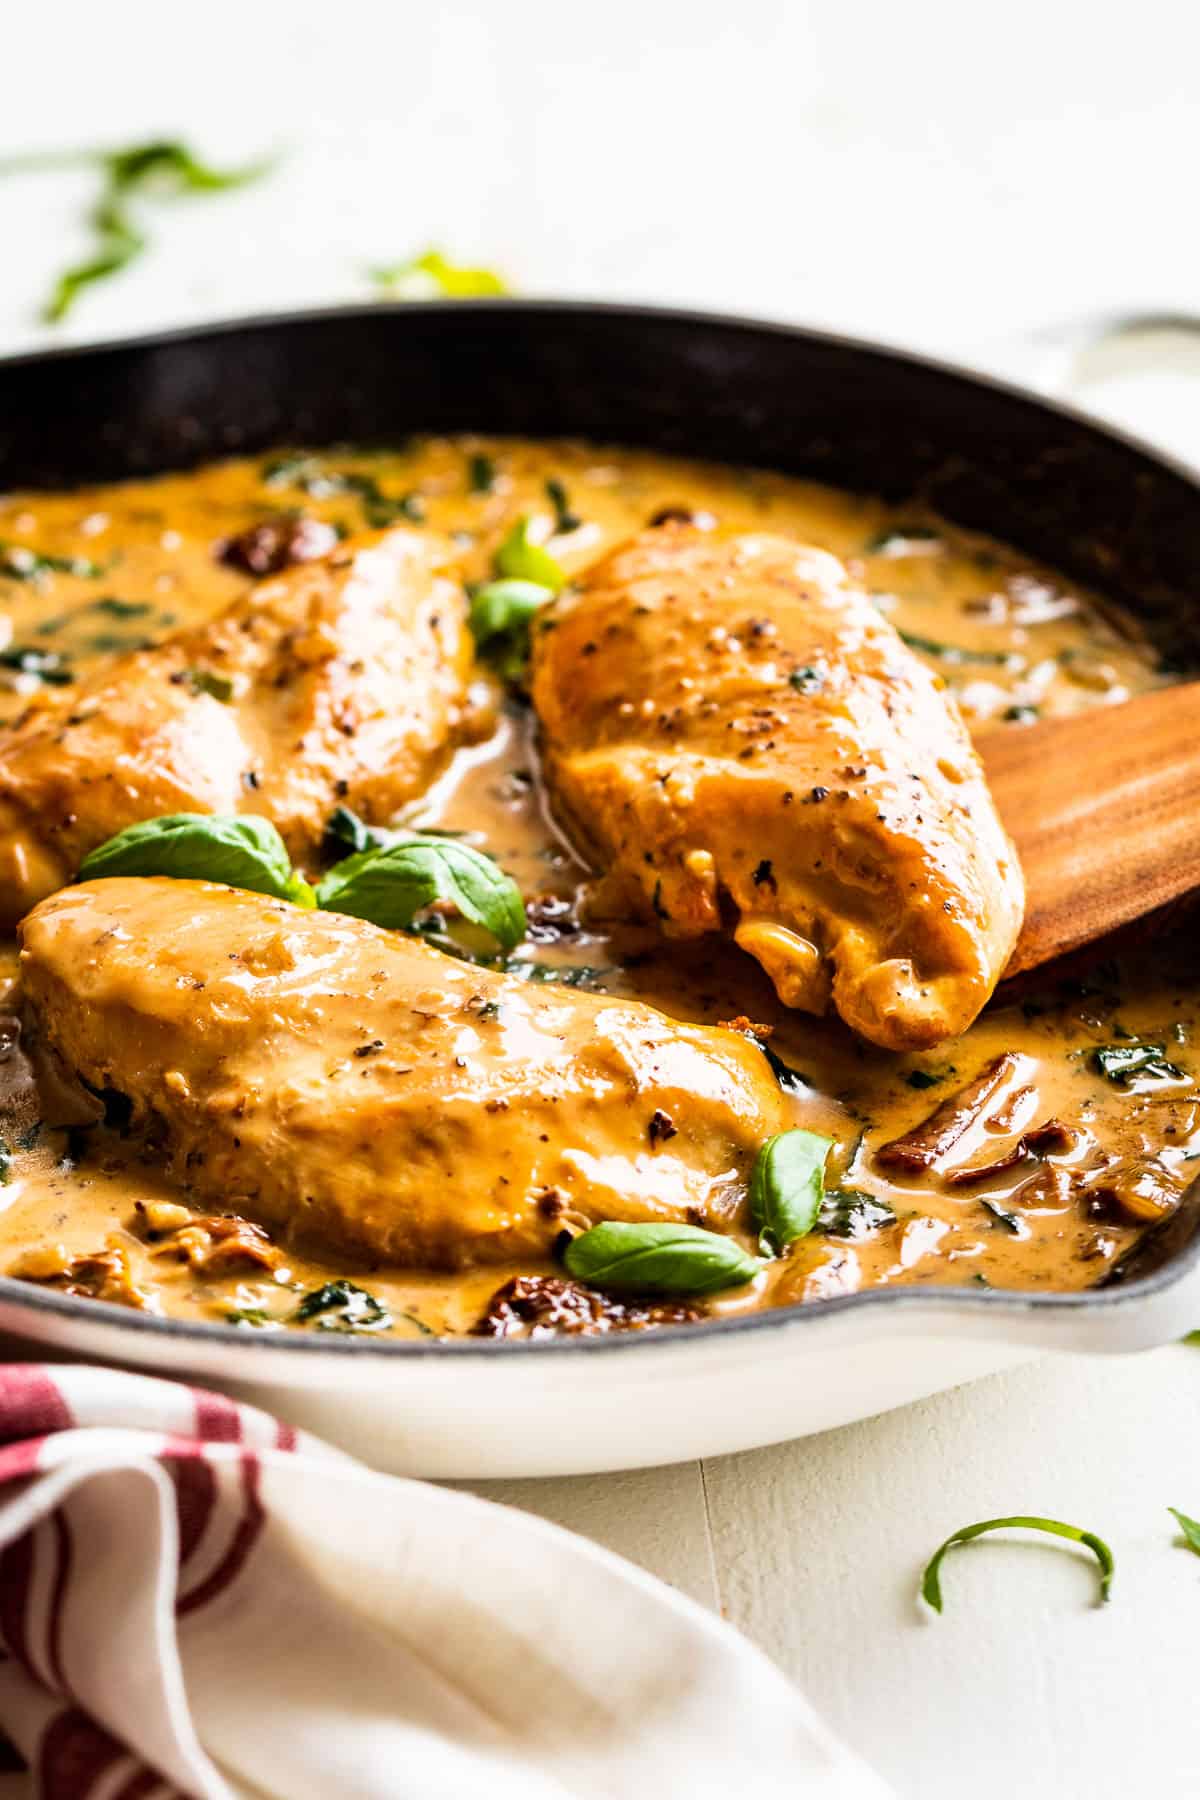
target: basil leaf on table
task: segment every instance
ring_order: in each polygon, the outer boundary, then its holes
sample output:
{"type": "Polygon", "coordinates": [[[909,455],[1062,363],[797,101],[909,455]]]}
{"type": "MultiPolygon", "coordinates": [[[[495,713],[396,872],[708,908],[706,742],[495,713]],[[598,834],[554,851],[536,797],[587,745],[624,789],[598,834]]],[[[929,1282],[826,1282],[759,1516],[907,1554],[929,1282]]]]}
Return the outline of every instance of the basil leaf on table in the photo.
{"type": "Polygon", "coordinates": [[[1200,1556],[1200,1523],[1175,1507],[1168,1507],[1168,1511],[1173,1515],[1180,1529],[1184,1542],[1188,1548],[1200,1556]]]}
{"type": "Polygon", "coordinates": [[[362,851],[335,865],[317,886],[316,903],[320,908],[364,919],[390,929],[406,929],[420,910],[439,900],[450,900],[464,918],[490,932],[504,950],[512,949],[524,936],[526,927],[524,905],[517,884],[487,856],[454,840],[413,837],[406,841],[362,851]]]}
{"type": "Polygon", "coordinates": [[[562,1257],[569,1275],[596,1287],[636,1293],[671,1295],[703,1295],[750,1282],[760,1267],[731,1237],[687,1225],[603,1222],[571,1240],[562,1257]]]}
{"type": "Polygon", "coordinates": [[[90,852],[82,861],[78,877],[85,881],[119,876],[168,877],[211,881],[287,900],[309,908],[315,904],[312,888],[293,872],[285,845],[273,823],[255,815],[213,815],[181,813],[144,821],[131,826],[90,852]]]}
{"type": "Polygon", "coordinates": [[[529,538],[530,518],[522,515],[512,527],[495,552],[494,565],[497,576],[533,583],[557,594],[566,584],[565,572],[553,556],[529,538]]]}
{"type": "Polygon", "coordinates": [[[940,1566],[948,1550],[993,1530],[1014,1528],[1036,1530],[1078,1543],[1089,1549],[1097,1559],[1100,1571],[1100,1600],[1102,1604],[1108,1601],[1114,1572],[1114,1559],[1109,1546],[1094,1534],[1060,1521],[1036,1516],[1014,1516],[987,1520],[962,1528],[950,1535],[936,1551],[924,1570],[920,1591],[922,1597],[931,1608],[941,1614],[943,1608],[940,1580],[940,1566]]]}
{"type": "Polygon", "coordinates": [[[749,1196],[751,1220],[759,1235],[762,1250],[776,1254],[812,1230],[817,1221],[824,1194],[824,1166],[834,1140],[802,1129],[795,1129],[770,1137],[761,1147],[752,1170],[749,1196]]]}

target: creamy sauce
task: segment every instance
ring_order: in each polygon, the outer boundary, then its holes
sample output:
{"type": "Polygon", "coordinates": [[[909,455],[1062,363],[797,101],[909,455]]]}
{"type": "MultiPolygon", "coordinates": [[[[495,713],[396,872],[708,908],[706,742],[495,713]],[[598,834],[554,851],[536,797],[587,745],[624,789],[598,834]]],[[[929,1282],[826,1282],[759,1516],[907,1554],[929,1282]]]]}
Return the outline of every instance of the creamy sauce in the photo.
{"type": "MultiPolygon", "coordinates": [[[[756,967],[733,948],[663,946],[648,930],[561,930],[553,901],[573,902],[587,872],[548,815],[528,711],[509,704],[488,741],[466,748],[406,821],[477,835],[535,902],[531,937],[518,953],[602,992],[639,997],[681,1018],[710,1023],[741,1017],[772,1028],[771,1049],[811,1084],[794,1102],[796,1121],[838,1140],[828,1182],[887,1202],[896,1219],[851,1236],[826,1227],[802,1241],[749,1286],[707,1304],[718,1315],[889,1283],[977,1283],[1061,1292],[1100,1281],[1187,1186],[1190,1157],[1200,1153],[1191,1045],[1200,1020],[1200,977],[1179,944],[1154,946],[1077,984],[995,1001],[966,1035],[922,1056],[892,1056],[859,1042],[839,1024],[784,1011],[756,967]],[[1003,1099],[961,1139],[939,1175],[885,1172],[873,1160],[877,1147],[914,1126],[1003,1052],[1017,1055],[1003,1099]],[[1069,1141],[964,1186],[947,1180],[958,1167],[991,1164],[1025,1131],[1054,1118],[1073,1128],[1069,1141]],[[1161,1043],[1166,1067],[1113,1082],[1094,1063],[1097,1046],[1161,1043]],[[1111,1157],[1111,1193],[1080,1179],[1111,1157]]],[[[468,580],[489,574],[493,549],[515,517],[530,512],[552,535],[563,501],[547,495],[547,479],[561,483],[575,526],[551,536],[552,552],[571,574],[668,506],[712,513],[723,525],[780,530],[839,554],[910,643],[944,677],[974,731],[1018,729],[1029,719],[1115,703],[1162,680],[1153,648],[1094,599],[1010,551],[905,510],[777,476],[576,445],[463,439],[417,442],[400,451],[238,460],[184,475],[60,495],[17,494],[0,498],[0,716],[12,717],[84,668],[207,617],[244,591],[250,577],[218,560],[214,546],[270,515],[294,508],[353,532],[378,521],[379,506],[405,498],[406,513],[459,540],[468,580]]],[[[290,1257],[277,1269],[206,1276],[169,1236],[148,1241],[135,1202],[177,1201],[144,1148],[101,1129],[81,1162],[62,1132],[14,1133],[8,1183],[0,1188],[0,1270],[47,1276],[74,1256],[118,1246],[144,1302],[175,1315],[283,1324],[303,1293],[341,1274],[363,1282],[389,1308],[395,1335],[466,1331],[510,1274],[554,1272],[548,1263],[446,1276],[322,1266],[290,1257]]]]}

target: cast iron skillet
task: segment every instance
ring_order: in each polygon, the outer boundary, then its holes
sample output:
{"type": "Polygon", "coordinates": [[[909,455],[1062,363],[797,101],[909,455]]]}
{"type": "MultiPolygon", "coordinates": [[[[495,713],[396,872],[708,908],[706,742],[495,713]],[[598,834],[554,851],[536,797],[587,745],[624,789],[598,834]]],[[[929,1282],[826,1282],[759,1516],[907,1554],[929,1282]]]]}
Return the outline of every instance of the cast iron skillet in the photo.
{"type": "MultiPolygon", "coordinates": [[[[1193,598],[1200,561],[1200,483],[1182,466],[1063,407],[929,360],[826,334],[730,317],[596,303],[490,301],[373,306],[258,320],[0,361],[0,489],[56,486],[142,475],[285,444],[393,444],[409,433],[470,431],[546,437],[574,436],[773,469],[896,500],[918,500],[954,522],[988,532],[1096,588],[1141,617],[1171,667],[1200,665],[1200,611],[1193,598]]],[[[1014,1311],[1073,1311],[1129,1304],[1171,1286],[1200,1261],[1200,1182],[1165,1226],[1149,1234],[1113,1282],[1075,1295],[954,1289],[954,1305],[1014,1311]]],[[[272,1333],[271,1350],[397,1357],[604,1354],[677,1337],[675,1333],[543,1340],[499,1347],[470,1341],[383,1342],[272,1333]]],[[[234,1339],[248,1360],[259,1346],[253,1335],[225,1326],[161,1319],[0,1279],[0,1295],[34,1311],[119,1317],[128,1330],[188,1339],[234,1339]]],[[[945,1306],[944,1289],[887,1288],[690,1327],[688,1335],[769,1331],[836,1310],[878,1306],[945,1306]]]]}

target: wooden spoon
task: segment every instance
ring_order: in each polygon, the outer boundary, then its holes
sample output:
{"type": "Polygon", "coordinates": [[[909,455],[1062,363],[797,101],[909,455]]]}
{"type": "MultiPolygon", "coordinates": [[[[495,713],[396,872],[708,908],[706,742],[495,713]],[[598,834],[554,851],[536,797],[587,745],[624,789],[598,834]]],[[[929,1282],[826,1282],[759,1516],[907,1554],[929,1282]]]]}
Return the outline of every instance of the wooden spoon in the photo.
{"type": "Polygon", "coordinates": [[[1023,929],[1005,973],[1006,979],[1080,948],[1200,887],[1200,682],[1156,689],[1124,703],[1034,725],[987,733],[979,746],[998,811],[1015,843],[1025,875],[1027,899],[1023,929]]]}

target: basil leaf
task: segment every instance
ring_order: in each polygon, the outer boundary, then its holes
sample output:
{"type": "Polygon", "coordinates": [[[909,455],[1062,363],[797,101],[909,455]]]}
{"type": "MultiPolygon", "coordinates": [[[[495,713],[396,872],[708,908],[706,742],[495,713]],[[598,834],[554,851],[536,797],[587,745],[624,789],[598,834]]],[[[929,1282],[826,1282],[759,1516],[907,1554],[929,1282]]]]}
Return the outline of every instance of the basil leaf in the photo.
{"type": "Polygon", "coordinates": [[[529,658],[530,626],[533,617],[555,596],[549,587],[521,579],[502,578],[475,588],[472,594],[469,622],[479,653],[495,664],[505,679],[516,680],[522,675],[529,658]]]}
{"type": "Polygon", "coordinates": [[[536,584],[556,595],[566,583],[566,575],[556,560],[541,546],[529,540],[529,516],[521,516],[512,527],[495,552],[494,563],[496,575],[536,584]]]}
{"type": "Polygon", "coordinates": [[[449,298],[492,297],[509,293],[508,284],[496,272],[487,268],[454,264],[437,248],[430,248],[421,254],[404,262],[375,268],[369,271],[371,279],[398,298],[418,298],[442,296],[449,298]]]}
{"type": "Polygon", "coordinates": [[[1033,1516],[1015,1516],[987,1520],[961,1529],[948,1537],[935,1553],[924,1570],[920,1592],[927,1604],[940,1614],[943,1608],[940,1580],[940,1566],[948,1550],[990,1531],[1013,1528],[1036,1530],[1082,1544],[1095,1554],[1100,1570],[1100,1602],[1109,1600],[1114,1571],[1113,1555],[1107,1544],[1094,1534],[1055,1520],[1033,1516]]]}
{"type": "Polygon", "coordinates": [[[335,1279],[306,1294],[300,1302],[293,1316],[300,1323],[316,1322],[318,1329],[347,1331],[382,1330],[390,1328],[392,1320],[388,1309],[372,1294],[347,1279],[335,1279]]]}
{"type": "Polygon", "coordinates": [[[761,1147],[752,1170],[749,1195],[751,1220],[759,1234],[760,1248],[765,1254],[778,1254],[791,1243],[808,1234],[816,1224],[824,1193],[824,1166],[834,1140],[802,1129],[795,1129],[770,1137],[761,1147]]]}
{"type": "Polygon", "coordinates": [[[325,845],[328,855],[338,851],[355,853],[381,848],[402,840],[406,834],[371,827],[349,808],[343,805],[337,807],[326,822],[325,833],[325,845]]]}
{"type": "Polygon", "coordinates": [[[414,837],[405,841],[362,851],[335,865],[318,885],[315,902],[323,909],[359,917],[390,929],[407,929],[417,913],[437,900],[451,901],[463,917],[487,930],[506,951],[523,939],[526,924],[524,906],[517,884],[487,856],[453,840],[414,837]]]}
{"type": "Polygon", "coordinates": [[[310,886],[293,873],[284,843],[271,821],[252,815],[210,815],[182,813],[136,823],[90,852],[80,865],[80,881],[121,876],[168,877],[211,881],[284,899],[309,908],[315,904],[310,886]]]}
{"type": "Polygon", "coordinates": [[[605,1222],[572,1239],[562,1256],[568,1274],[593,1286],[637,1293],[703,1295],[751,1281],[757,1273],[760,1265],[729,1236],[684,1225],[605,1222]]]}
{"type": "Polygon", "coordinates": [[[1200,1556],[1200,1523],[1174,1507],[1168,1507],[1168,1511],[1173,1515],[1177,1522],[1187,1547],[1200,1556]]]}

